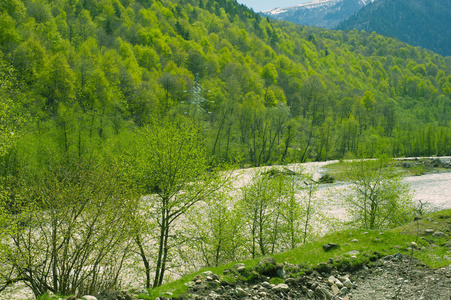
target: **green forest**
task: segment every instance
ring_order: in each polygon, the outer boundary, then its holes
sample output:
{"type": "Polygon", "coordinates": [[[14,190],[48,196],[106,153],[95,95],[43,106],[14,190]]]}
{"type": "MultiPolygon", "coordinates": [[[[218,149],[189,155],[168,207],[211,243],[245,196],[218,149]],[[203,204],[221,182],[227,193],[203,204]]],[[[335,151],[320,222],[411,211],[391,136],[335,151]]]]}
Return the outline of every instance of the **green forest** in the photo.
{"type": "Polygon", "coordinates": [[[183,114],[198,123],[208,146],[209,156],[216,162],[240,161],[242,165],[258,166],[277,163],[300,162],[348,157],[400,156],[450,155],[451,59],[372,33],[353,31],[334,31],[295,25],[266,19],[232,0],[210,1],[201,0],[177,1],[128,0],[88,1],[41,1],[1,0],[0,50],[1,82],[2,127],[13,126],[6,134],[13,133],[17,143],[4,159],[22,163],[21,149],[36,149],[43,140],[50,151],[77,157],[101,148],[105,141],[116,136],[129,133],[149,123],[152,119],[183,114]]]}
{"type": "Polygon", "coordinates": [[[451,35],[451,22],[450,18],[451,8],[451,3],[446,0],[380,0],[382,1],[373,2],[363,8],[357,13],[348,19],[343,21],[335,28],[340,30],[353,29],[363,30],[371,32],[374,31],[385,36],[394,37],[411,45],[418,46],[429,49],[444,56],[451,56],[451,44],[448,37],[451,35]]]}
{"type": "MultiPolygon", "coordinates": [[[[357,31],[335,31],[270,20],[231,0],[79,0],[0,0],[0,241],[0,293],[13,283],[23,281],[37,297],[50,291],[63,295],[87,293],[118,286],[121,271],[128,260],[138,261],[145,288],[158,287],[169,277],[166,271],[178,264],[191,271],[200,265],[216,266],[239,259],[276,253],[292,249],[318,235],[312,228],[313,223],[336,224],[319,213],[322,200],[313,200],[318,184],[300,170],[291,170],[286,177],[276,173],[249,174],[249,182],[237,189],[230,182],[235,168],[351,158],[451,155],[451,59],[377,34],[357,31]],[[295,197],[299,189],[305,193],[302,201],[295,197]]],[[[386,210],[365,212],[355,211],[357,223],[370,228],[393,226],[412,217],[413,209],[396,174],[384,164],[365,164],[362,160],[359,178],[348,176],[357,183],[366,176],[385,185],[374,201],[386,210]],[[395,219],[378,220],[384,211],[397,212],[395,219]]]]}

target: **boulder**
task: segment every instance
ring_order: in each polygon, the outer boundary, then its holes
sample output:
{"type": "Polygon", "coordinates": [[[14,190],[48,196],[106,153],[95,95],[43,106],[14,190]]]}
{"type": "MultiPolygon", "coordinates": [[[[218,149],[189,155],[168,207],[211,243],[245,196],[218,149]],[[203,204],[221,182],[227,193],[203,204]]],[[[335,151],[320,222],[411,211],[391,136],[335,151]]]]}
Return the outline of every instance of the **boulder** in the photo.
{"type": "Polygon", "coordinates": [[[240,288],[236,288],[235,292],[236,296],[240,297],[244,297],[248,296],[248,294],[244,289],[240,288]]]}
{"type": "Polygon", "coordinates": [[[285,273],[283,269],[283,265],[278,265],[275,259],[271,257],[267,257],[265,258],[264,258],[259,262],[255,268],[255,271],[261,274],[266,276],[273,277],[285,278],[285,273]]]}
{"type": "Polygon", "coordinates": [[[330,243],[325,244],[323,246],[323,250],[326,252],[336,249],[340,247],[338,244],[330,243]]]}

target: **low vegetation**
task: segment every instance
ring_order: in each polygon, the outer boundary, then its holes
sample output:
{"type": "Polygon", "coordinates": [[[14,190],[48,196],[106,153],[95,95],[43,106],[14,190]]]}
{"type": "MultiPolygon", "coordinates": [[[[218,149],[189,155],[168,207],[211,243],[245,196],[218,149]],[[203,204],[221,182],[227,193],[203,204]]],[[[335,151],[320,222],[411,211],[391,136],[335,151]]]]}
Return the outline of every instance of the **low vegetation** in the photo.
{"type": "MultiPolygon", "coordinates": [[[[298,266],[300,274],[318,267],[318,264],[333,260],[332,267],[340,269],[349,270],[361,268],[363,264],[371,266],[372,262],[380,257],[400,253],[404,255],[412,255],[428,266],[436,268],[448,266],[451,262],[451,245],[449,245],[451,224],[451,209],[426,215],[418,220],[394,229],[384,231],[378,230],[348,230],[335,232],[289,251],[275,255],[271,255],[276,261],[298,266]],[[325,252],[322,246],[327,243],[335,243],[340,245],[337,249],[325,252]],[[356,258],[351,259],[350,251],[358,251],[356,258]],[[417,245],[412,248],[412,242],[417,245]]],[[[211,271],[215,274],[224,274],[224,270],[232,268],[236,263],[243,263],[249,268],[255,267],[261,258],[236,262],[214,268],[206,268],[175,281],[164,285],[156,289],[150,290],[150,296],[141,295],[142,298],[149,299],[164,295],[170,291],[175,296],[183,294],[187,289],[187,283],[196,276],[206,271],[211,271]]],[[[221,275],[221,280],[232,282],[246,279],[232,275],[221,275]]]]}
{"type": "MultiPolygon", "coordinates": [[[[142,268],[137,270],[147,287],[157,287],[169,278],[167,269],[181,264],[191,271],[201,265],[217,266],[249,258],[280,253],[314,240],[318,235],[312,224],[333,224],[333,220],[321,214],[321,200],[316,194],[318,187],[309,174],[287,171],[251,174],[240,187],[231,187],[222,169],[358,157],[426,155],[450,155],[451,127],[451,59],[371,33],[329,31],[270,21],[232,0],[95,0],[91,1],[43,0],[5,0],[0,3],[0,241],[0,292],[17,281],[25,282],[38,297],[48,292],[64,294],[118,286],[122,267],[133,256],[142,268]],[[187,246],[195,252],[186,255],[187,246]]],[[[369,222],[355,222],[356,227],[365,226],[374,229],[398,224],[378,221],[381,210],[356,211],[356,216],[370,214],[369,222]]],[[[398,188],[397,179],[381,172],[386,184],[378,193],[392,192],[398,188]]],[[[390,205],[408,198],[390,193],[390,205]]],[[[356,197],[356,205],[367,202],[367,198],[356,197]]],[[[374,167],[363,165],[374,174],[374,167]]]]}

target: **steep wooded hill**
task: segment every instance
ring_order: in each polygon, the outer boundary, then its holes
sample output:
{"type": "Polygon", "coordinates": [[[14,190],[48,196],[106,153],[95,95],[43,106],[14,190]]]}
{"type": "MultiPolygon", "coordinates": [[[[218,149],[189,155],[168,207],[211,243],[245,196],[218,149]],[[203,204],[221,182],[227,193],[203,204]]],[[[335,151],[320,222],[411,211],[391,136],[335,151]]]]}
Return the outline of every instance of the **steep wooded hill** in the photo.
{"type": "Polygon", "coordinates": [[[446,0],[379,0],[363,9],[337,27],[339,29],[353,29],[364,30],[370,32],[375,31],[380,34],[387,36],[394,37],[411,45],[430,49],[437,53],[444,55],[451,56],[451,42],[449,37],[451,36],[451,2],[446,0]]]}
{"type": "Polygon", "coordinates": [[[84,155],[92,141],[102,141],[123,132],[147,124],[153,117],[183,113],[202,124],[211,157],[218,161],[229,160],[239,157],[246,163],[257,165],[279,162],[331,159],[352,155],[374,156],[383,153],[397,156],[450,154],[451,128],[451,60],[424,49],[417,48],[377,34],[354,31],[333,31],[268,20],[232,0],[79,0],[3,0],[0,7],[0,53],[2,81],[2,97],[15,103],[15,110],[26,116],[22,136],[47,138],[53,141],[47,145],[72,155],[84,155]]]}

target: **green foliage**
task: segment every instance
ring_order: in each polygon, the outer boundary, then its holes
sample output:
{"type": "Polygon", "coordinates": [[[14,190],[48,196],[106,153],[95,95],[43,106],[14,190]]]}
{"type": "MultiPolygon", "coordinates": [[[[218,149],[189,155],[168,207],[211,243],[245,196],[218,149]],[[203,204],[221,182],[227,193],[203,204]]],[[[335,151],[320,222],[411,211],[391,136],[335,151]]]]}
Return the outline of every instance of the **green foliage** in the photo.
{"type": "MultiPolygon", "coordinates": [[[[373,230],[358,230],[358,229],[339,231],[332,233],[308,243],[302,245],[292,250],[272,256],[276,261],[299,265],[301,270],[305,271],[315,267],[320,263],[326,263],[331,257],[335,262],[328,267],[350,268],[370,263],[380,256],[393,255],[399,253],[406,255],[413,254],[409,247],[414,240],[423,250],[413,252],[414,256],[424,263],[433,267],[445,267],[449,265],[450,261],[446,254],[448,248],[444,246],[437,247],[439,240],[435,245],[431,245],[423,239],[418,240],[418,231],[422,232],[435,224],[438,230],[447,226],[451,211],[447,210],[425,216],[420,223],[414,222],[387,231],[373,230]],[[340,248],[332,252],[325,252],[322,247],[325,243],[335,243],[340,244],[340,248]],[[346,253],[354,250],[359,251],[356,261],[352,261],[346,253]],[[431,217],[434,221],[428,221],[427,217],[431,217]],[[357,239],[358,243],[352,241],[357,239]]],[[[184,284],[193,279],[196,275],[209,270],[216,274],[223,274],[224,269],[228,269],[239,262],[232,262],[215,268],[206,268],[150,291],[152,297],[163,296],[167,290],[174,292],[174,296],[183,294],[187,288],[184,284]]],[[[251,260],[239,261],[245,264],[248,269],[257,265],[261,258],[251,260]]],[[[280,279],[274,278],[276,282],[280,279]]]]}
{"type": "Polygon", "coordinates": [[[187,218],[187,223],[184,227],[189,237],[186,245],[192,250],[188,253],[184,253],[185,251],[179,254],[183,257],[192,255],[192,251],[200,253],[203,264],[210,267],[222,265],[245,256],[243,246],[245,241],[243,236],[244,224],[238,209],[233,208],[230,188],[222,187],[221,190],[214,193],[207,200],[204,205],[199,205],[188,213],[187,218]]]}
{"type": "Polygon", "coordinates": [[[130,238],[129,221],[135,210],[137,197],[132,194],[132,190],[126,189],[124,180],[115,169],[103,164],[99,165],[91,161],[81,163],[70,161],[55,159],[37,176],[29,172],[21,172],[9,188],[10,193],[7,197],[14,197],[7,207],[2,203],[1,209],[9,209],[8,213],[2,212],[1,219],[9,223],[5,237],[12,242],[7,244],[7,251],[2,251],[1,259],[5,261],[8,272],[2,273],[1,282],[24,280],[31,288],[36,297],[50,291],[67,295],[73,294],[77,291],[84,294],[91,294],[100,287],[106,289],[117,286],[117,275],[121,272],[122,263],[130,253],[127,248],[130,238]]]}
{"type": "Polygon", "coordinates": [[[155,117],[170,111],[182,114],[189,109],[187,105],[196,72],[206,93],[201,95],[208,100],[201,105],[204,112],[196,116],[204,125],[207,144],[213,147],[211,154],[216,162],[232,161],[239,155],[244,164],[261,165],[283,162],[334,159],[348,155],[373,157],[383,153],[392,156],[447,155],[451,153],[446,145],[451,137],[449,91],[451,62],[445,58],[376,34],[355,31],[337,32],[270,21],[236,3],[217,1],[198,7],[197,3],[161,2],[131,2],[117,3],[112,1],[77,4],[43,1],[29,1],[24,4],[20,1],[6,0],[1,2],[3,23],[0,43],[2,62],[13,66],[20,83],[14,91],[27,96],[14,103],[23,111],[44,122],[67,114],[78,115],[80,131],[89,130],[104,139],[111,132],[117,133],[127,124],[146,125],[155,117]]]}
{"type": "MultiPolygon", "coordinates": [[[[154,286],[162,284],[173,243],[185,243],[187,236],[179,235],[175,223],[205,202],[210,205],[203,220],[194,220],[190,226],[204,229],[191,236],[201,239],[203,249],[216,249],[215,255],[202,255],[205,264],[217,265],[246,254],[274,253],[295,247],[311,236],[308,208],[314,197],[306,196],[314,186],[294,183],[290,177],[276,176],[254,181],[246,187],[241,207],[260,208],[262,234],[254,234],[256,248],[240,239],[229,239],[248,224],[228,221],[251,211],[238,212],[226,205],[230,199],[220,194],[213,194],[224,180],[215,170],[225,162],[239,162],[243,167],[359,156],[376,156],[382,153],[394,156],[449,155],[451,138],[450,59],[378,35],[355,31],[337,32],[270,21],[233,1],[206,1],[201,5],[194,1],[90,1],[78,2],[38,0],[25,1],[3,0],[1,4],[0,49],[0,192],[2,204],[0,223],[4,224],[16,208],[25,209],[35,219],[30,206],[36,199],[29,193],[39,193],[39,178],[48,180],[43,187],[53,184],[65,200],[77,200],[69,191],[79,189],[90,199],[95,189],[92,185],[80,186],[49,179],[48,165],[82,164],[99,158],[94,171],[81,174],[82,182],[98,171],[94,183],[107,179],[110,163],[122,176],[124,190],[152,197],[143,218],[134,215],[133,238],[146,270],[146,284],[150,286],[150,271],[156,270],[154,286]],[[158,249],[144,246],[144,238],[158,240],[158,249]],[[26,198],[25,207],[11,207],[20,196],[26,198]],[[300,202],[295,201],[294,191],[300,186],[304,193],[300,202]],[[202,90],[195,91],[195,72],[202,90]],[[29,190],[18,193],[20,185],[26,183],[29,190]],[[28,180],[20,182],[19,174],[28,180]]],[[[13,235],[15,226],[0,234],[13,235]]]]}
{"type": "MultiPolygon", "coordinates": [[[[430,49],[444,56],[449,56],[451,53],[451,48],[449,43],[445,42],[445,37],[449,36],[451,24],[448,17],[451,11],[449,4],[446,0],[414,0],[410,1],[384,0],[376,4],[371,3],[363,8],[357,14],[342,22],[337,28],[341,30],[350,29],[364,30],[368,32],[374,32],[387,36],[391,36],[412,45],[430,49]],[[401,12],[404,18],[397,18],[401,12]]],[[[424,65],[419,72],[425,73],[424,65]]]]}
{"type": "Polygon", "coordinates": [[[205,200],[222,185],[223,180],[219,174],[210,167],[204,144],[196,124],[183,117],[178,117],[174,119],[167,118],[160,120],[155,119],[152,124],[140,130],[135,137],[136,144],[128,144],[131,148],[122,152],[119,161],[126,166],[127,173],[131,174],[142,195],[151,195],[153,204],[145,209],[150,209],[149,218],[138,223],[138,232],[134,238],[146,269],[146,285],[150,288],[150,269],[146,262],[154,258],[156,269],[153,286],[156,287],[162,284],[167,267],[170,244],[174,236],[176,221],[198,203],[205,200]],[[155,227],[158,233],[155,237],[158,249],[153,258],[144,246],[144,241],[155,227]]]}
{"type": "Polygon", "coordinates": [[[402,177],[395,169],[392,163],[382,158],[377,160],[361,160],[347,163],[345,174],[346,179],[352,184],[351,189],[352,193],[345,201],[352,218],[352,222],[358,227],[371,229],[396,227],[412,220],[414,215],[412,200],[409,187],[405,184],[401,182],[402,177]]]}

